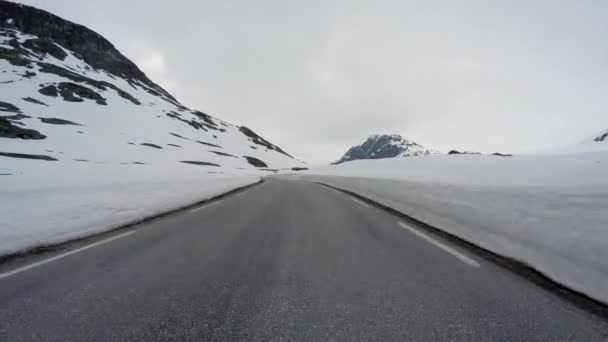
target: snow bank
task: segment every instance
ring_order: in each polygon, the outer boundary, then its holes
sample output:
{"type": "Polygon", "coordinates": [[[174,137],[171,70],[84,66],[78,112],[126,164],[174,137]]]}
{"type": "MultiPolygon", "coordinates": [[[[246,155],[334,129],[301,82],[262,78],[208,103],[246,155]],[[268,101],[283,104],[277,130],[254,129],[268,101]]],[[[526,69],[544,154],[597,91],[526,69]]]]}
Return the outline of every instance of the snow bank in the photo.
{"type": "Polygon", "coordinates": [[[36,167],[39,173],[26,173],[0,177],[2,188],[0,192],[0,256],[30,249],[42,245],[58,243],[104,231],[151,216],[183,207],[259,181],[259,173],[245,171],[231,174],[208,173],[211,169],[194,165],[190,169],[178,168],[172,170],[151,168],[145,165],[135,165],[117,170],[116,166],[82,164],[69,167],[51,162],[42,167],[38,161],[24,160],[19,168],[36,167]]]}
{"type": "Polygon", "coordinates": [[[328,184],[357,193],[499,254],[522,261],[562,284],[608,304],[608,179],[606,170],[608,165],[608,152],[555,156],[526,156],[507,158],[492,156],[465,155],[420,157],[351,162],[340,165],[311,170],[299,177],[328,184]]]}

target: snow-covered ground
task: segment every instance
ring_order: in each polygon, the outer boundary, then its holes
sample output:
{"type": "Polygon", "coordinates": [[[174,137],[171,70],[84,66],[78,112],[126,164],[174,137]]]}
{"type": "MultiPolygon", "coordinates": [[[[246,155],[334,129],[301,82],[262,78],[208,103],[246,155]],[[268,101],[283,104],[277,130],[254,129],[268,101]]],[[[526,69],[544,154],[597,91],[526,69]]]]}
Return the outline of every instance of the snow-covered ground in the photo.
{"type": "Polygon", "coordinates": [[[564,155],[499,157],[478,155],[451,155],[355,161],[311,170],[295,177],[318,181],[355,192],[497,253],[522,261],[568,287],[608,303],[608,151],[564,155]]]}
{"type": "MultiPolygon", "coordinates": [[[[159,86],[153,83],[107,41],[85,28],[45,14],[49,22],[41,37],[19,31],[19,20],[0,21],[0,256],[30,249],[42,245],[53,244],[107,230],[157,214],[192,204],[258,181],[263,174],[279,169],[303,166],[301,162],[247,128],[231,124],[210,115],[185,107],[159,86]],[[68,45],[80,51],[68,49],[59,44],[67,33],[77,38],[68,45]],[[108,49],[97,53],[97,58],[85,58],[91,46],[108,49]],[[82,44],[85,36],[92,41],[82,44]]],[[[40,15],[35,9],[2,3],[4,7],[16,12],[31,11],[30,15],[40,15]]],[[[25,29],[37,29],[35,24],[25,29]]]]}
{"type": "MultiPolygon", "coordinates": [[[[46,162],[48,165],[37,174],[27,173],[12,176],[15,181],[6,183],[8,177],[1,176],[2,188],[0,195],[1,212],[0,219],[0,256],[27,250],[41,245],[54,244],[105,231],[152,216],[190,205],[216,196],[234,189],[258,182],[260,178],[259,172],[245,170],[229,174],[210,174],[194,164],[188,168],[176,167],[172,170],[155,168],[145,165],[133,165],[118,169],[114,166],[83,163],[73,165],[70,170],[61,164],[46,162]],[[62,176],[66,172],[71,176],[62,176]]],[[[22,160],[22,167],[33,166],[41,161],[22,160]]]]}

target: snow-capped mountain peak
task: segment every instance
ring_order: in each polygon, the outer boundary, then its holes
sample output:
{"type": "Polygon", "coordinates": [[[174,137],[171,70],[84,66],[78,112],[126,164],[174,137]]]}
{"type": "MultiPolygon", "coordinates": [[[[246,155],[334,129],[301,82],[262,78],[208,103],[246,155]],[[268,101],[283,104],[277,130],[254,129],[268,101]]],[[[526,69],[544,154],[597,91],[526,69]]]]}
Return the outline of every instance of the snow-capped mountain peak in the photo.
{"type": "Polygon", "coordinates": [[[336,164],[353,160],[364,159],[374,159],[400,157],[422,156],[426,155],[437,154],[438,152],[426,148],[410,140],[404,138],[398,134],[378,134],[369,136],[366,141],[359,145],[351,147],[336,163],[336,164]]]}

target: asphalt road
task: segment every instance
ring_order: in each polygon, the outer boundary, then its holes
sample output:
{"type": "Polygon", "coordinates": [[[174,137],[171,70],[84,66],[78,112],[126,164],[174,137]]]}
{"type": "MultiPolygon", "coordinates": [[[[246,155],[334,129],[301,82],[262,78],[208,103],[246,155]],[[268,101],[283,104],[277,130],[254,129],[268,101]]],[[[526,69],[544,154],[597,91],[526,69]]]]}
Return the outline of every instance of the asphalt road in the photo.
{"type": "Polygon", "coordinates": [[[86,242],[49,255],[35,256],[21,264],[0,266],[0,337],[0,341],[234,341],[314,340],[319,341],[391,340],[542,341],[608,341],[608,326],[605,321],[574,306],[555,295],[496,265],[414,226],[401,224],[398,217],[355,200],[344,194],[317,184],[283,180],[269,180],[261,185],[211,204],[178,213],[122,231],[94,242],[86,242]]]}

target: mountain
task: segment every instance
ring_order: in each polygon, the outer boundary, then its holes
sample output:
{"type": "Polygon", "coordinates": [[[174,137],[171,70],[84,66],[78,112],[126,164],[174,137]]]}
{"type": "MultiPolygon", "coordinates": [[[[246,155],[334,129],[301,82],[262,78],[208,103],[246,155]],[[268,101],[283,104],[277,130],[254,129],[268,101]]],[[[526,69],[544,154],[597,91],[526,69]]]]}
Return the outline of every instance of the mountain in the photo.
{"type": "Polygon", "coordinates": [[[36,8],[0,0],[0,159],[0,173],[17,174],[25,172],[40,172],[41,165],[60,164],[74,172],[78,163],[113,165],[117,170],[135,165],[147,165],[173,171],[182,168],[199,168],[213,172],[249,169],[272,169],[298,167],[303,164],[247,127],[234,125],[200,111],[186,107],[167,91],[151,80],[131,61],[122,54],[107,40],[92,30],[36,8]]]}
{"type": "Polygon", "coordinates": [[[605,130],[605,131],[593,138],[593,142],[598,143],[606,143],[608,146],[608,130],[605,130]]]}
{"type": "Polygon", "coordinates": [[[408,140],[397,134],[390,135],[372,135],[363,143],[359,145],[351,147],[335,164],[337,164],[349,161],[363,159],[374,159],[400,157],[422,156],[434,154],[438,154],[438,152],[428,149],[412,141],[408,140]]]}

